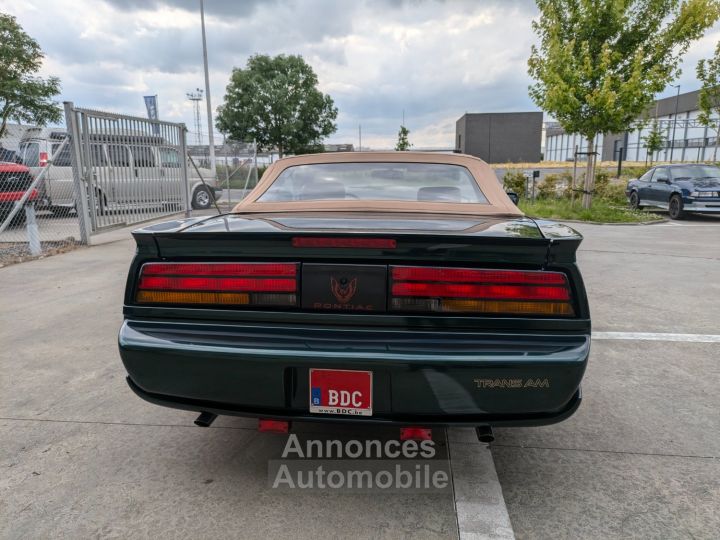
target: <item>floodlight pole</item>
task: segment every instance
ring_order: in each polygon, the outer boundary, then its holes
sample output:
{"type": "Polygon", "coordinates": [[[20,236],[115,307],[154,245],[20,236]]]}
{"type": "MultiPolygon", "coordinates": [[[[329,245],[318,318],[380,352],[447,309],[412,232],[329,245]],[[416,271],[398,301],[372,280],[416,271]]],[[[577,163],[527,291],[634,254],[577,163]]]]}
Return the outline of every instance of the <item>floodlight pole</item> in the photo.
{"type": "Polygon", "coordinates": [[[678,106],[680,90],[680,85],[672,85],[677,88],[677,91],[675,103],[675,110],[673,120],[673,125],[671,146],[670,153],[670,163],[673,163],[673,158],[675,142],[675,133],[677,122],[678,106]]]}
{"type": "Polygon", "coordinates": [[[213,130],[213,119],[211,101],[208,65],[208,61],[205,26],[204,13],[204,4],[203,0],[200,0],[201,23],[202,31],[203,55],[204,66],[205,86],[208,126],[209,155],[210,163],[210,167],[213,174],[216,174],[216,163],[213,130]]]}

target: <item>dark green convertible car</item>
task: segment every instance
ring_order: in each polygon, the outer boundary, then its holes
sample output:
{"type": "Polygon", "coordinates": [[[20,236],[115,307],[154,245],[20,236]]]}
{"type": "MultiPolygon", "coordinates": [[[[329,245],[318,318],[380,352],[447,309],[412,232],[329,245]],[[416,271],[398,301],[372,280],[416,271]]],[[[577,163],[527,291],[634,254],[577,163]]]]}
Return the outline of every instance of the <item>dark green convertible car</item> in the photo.
{"type": "Polygon", "coordinates": [[[251,194],[229,214],[172,221],[134,231],[138,250],[129,270],[119,345],[131,389],[151,403],[202,413],[196,423],[207,426],[218,414],[258,417],[263,428],[284,431],[291,421],[362,422],[429,428],[433,426],[520,426],[550,424],[571,416],[582,401],[580,386],[590,350],[590,317],[586,294],[574,256],[582,237],[568,226],[526,218],[507,197],[487,163],[469,156],[405,152],[362,152],[290,157],[273,163],[251,194]]]}

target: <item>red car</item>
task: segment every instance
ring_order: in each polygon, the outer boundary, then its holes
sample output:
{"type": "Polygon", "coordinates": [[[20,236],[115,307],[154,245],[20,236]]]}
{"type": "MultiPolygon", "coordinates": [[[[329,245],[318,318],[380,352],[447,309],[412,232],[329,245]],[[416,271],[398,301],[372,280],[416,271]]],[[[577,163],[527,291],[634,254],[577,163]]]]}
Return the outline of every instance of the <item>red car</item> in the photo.
{"type": "MultiPolygon", "coordinates": [[[[0,161],[0,224],[2,224],[13,209],[15,202],[21,199],[31,185],[34,179],[27,166],[19,164],[0,161]]],[[[23,209],[16,213],[9,226],[20,226],[24,224],[26,215],[23,209]]],[[[25,202],[35,201],[38,197],[38,193],[35,188],[25,202]]]]}

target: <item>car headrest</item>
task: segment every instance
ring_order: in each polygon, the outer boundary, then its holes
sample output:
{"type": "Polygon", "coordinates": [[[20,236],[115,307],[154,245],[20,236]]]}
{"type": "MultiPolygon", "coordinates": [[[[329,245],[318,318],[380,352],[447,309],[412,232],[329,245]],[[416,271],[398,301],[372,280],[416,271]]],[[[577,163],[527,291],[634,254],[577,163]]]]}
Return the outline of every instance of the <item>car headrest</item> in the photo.
{"type": "Polygon", "coordinates": [[[450,186],[439,186],[435,187],[423,187],[418,190],[417,197],[417,201],[446,202],[461,202],[461,192],[458,187],[450,186]]]}

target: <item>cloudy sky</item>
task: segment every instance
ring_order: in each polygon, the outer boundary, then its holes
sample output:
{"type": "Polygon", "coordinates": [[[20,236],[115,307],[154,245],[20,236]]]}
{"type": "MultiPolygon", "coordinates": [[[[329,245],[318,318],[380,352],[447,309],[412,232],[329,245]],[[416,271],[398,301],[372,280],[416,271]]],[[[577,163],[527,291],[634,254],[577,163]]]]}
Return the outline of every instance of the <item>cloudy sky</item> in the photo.
{"type": "MultiPolygon", "coordinates": [[[[322,90],[332,96],[339,109],[338,130],[327,142],[357,144],[358,124],[362,124],[363,146],[386,148],[393,146],[403,112],[415,147],[452,147],[456,119],[466,112],[486,112],[536,110],[527,93],[529,83],[526,62],[534,38],[530,25],[537,12],[531,0],[467,1],[459,0],[205,0],[213,107],[221,104],[232,67],[243,66],[251,54],[300,54],[316,69],[322,90]]],[[[58,75],[62,81],[62,100],[70,100],[81,106],[145,116],[142,95],[158,94],[161,119],[193,124],[191,103],[186,99],[186,92],[204,86],[198,0],[0,0],[0,11],[15,15],[28,33],[38,40],[46,54],[44,74],[58,75]]],[[[698,89],[693,68],[699,58],[710,56],[720,37],[720,25],[716,25],[688,51],[681,80],[682,92],[698,89]]],[[[670,87],[662,96],[674,93],[670,87]]]]}

